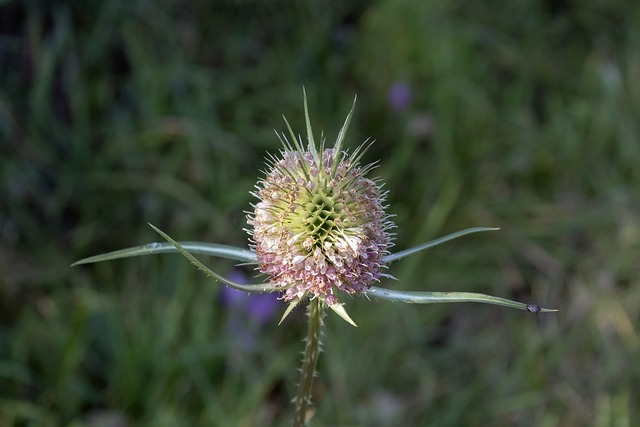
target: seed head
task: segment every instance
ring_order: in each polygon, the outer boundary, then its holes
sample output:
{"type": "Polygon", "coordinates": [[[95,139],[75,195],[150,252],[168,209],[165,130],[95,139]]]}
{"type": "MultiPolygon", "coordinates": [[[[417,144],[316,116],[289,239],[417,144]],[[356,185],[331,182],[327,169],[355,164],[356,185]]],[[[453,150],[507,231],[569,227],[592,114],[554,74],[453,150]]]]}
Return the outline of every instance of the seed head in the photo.
{"type": "Polygon", "coordinates": [[[364,177],[375,165],[360,166],[359,161],[366,148],[362,145],[351,154],[341,151],[340,146],[348,123],[348,119],[333,148],[316,147],[308,124],[309,143],[304,150],[301,142],[295,139],[293,148],[284,136],[279,136],[284,146],[279,157],[270,159],[265,178],[258,182],[254,195],[259,199],[248,219],[253,248],[256,252],[260,271],[268,275],[272,284],[284,290],[284,300],[302,299],[307,296],[318,297],[331,306],[338,304],[337,289],[352,294],[362,292],[382,276],[383,258],[392,244],[389,229],[394,227],[384,209],[386,194],[376,182],[364,177]]]}

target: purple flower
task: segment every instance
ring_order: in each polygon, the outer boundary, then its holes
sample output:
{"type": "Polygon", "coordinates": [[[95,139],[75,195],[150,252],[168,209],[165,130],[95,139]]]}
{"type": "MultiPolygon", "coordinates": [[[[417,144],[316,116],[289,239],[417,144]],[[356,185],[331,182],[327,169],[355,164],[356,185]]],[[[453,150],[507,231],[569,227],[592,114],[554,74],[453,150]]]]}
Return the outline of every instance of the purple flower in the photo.
{"type": "MultiPolygon", "coordinates": [[[[260,324],[266,324],[272,319],[276,311],[280,305],[277,295],[272,293],[264,294],[251,294],[228,287],[224,287],[221,294],[222,303],[235,312],[244,315],[250,322],[260,324]]],[[[246,276],[240,269],[234,269],[229,273],[228,278],[232,281],[243,284],[249,283],[246,276]]]]}
{"type": "Polygon", "coordinates": [[[407,83],[399,81],[395,81],[391,86],[388,91],[388,102],[391,109],[397,112],[401,112],[407,108],[411,100],[411,88],[407,83]]]}

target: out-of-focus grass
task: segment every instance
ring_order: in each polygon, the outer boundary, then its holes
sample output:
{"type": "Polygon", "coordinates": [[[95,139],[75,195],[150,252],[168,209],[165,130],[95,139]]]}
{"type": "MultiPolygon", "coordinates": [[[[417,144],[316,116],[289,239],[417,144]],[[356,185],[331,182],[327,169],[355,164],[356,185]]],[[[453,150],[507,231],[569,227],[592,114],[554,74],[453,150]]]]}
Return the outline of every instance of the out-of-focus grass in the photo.
{"type": "MultiPolygon", "coordinates": [[[[631,2],[387,2],[336,4],[261,2],[163,2],[7,2],[0,11],[0,426],[185,425],[246,426],[287,424],[304,324],[302,315],[256,331],[256,340],[244,346],[229,326],[230,314],[220,301],[218,285],[205,279],[177,255],[141,258],[72,269],[67,266],[77,258],[159,239],[144,224],[152,221],[178,239],[246,245],[244,214],[265,153],[279,149],[272,128],[282,129],[281,113],[301,130],[301,87],[305,84],[317,128],[332,138],[357,91],[358,103],[348,146],[353,149],[369,135],[377,139],[366,160],[383,159],[377,173],[387,181],[401,248],[468,226],[501,226],[503,231],[469,237],[390,266],[398,280],[383,285],[411,289],[480,291],[561,308],[559,314],[534,317],[486,305],[410,306],[354,299],[347,302],[357,330],[329,316],[316,393],[319,404],[314,425],[499,425],[627,426],[638,418],[640,292],[638,264],[640,245],[640,84],[636,76],[640,63],[640,7],[631,2]],[[386,93],[396,80],[409,84],[413,100],[403,112],[390,109],[386,93]]],[[[220,271],[229,271],[229,262],[209,261],[220,271]]]]}

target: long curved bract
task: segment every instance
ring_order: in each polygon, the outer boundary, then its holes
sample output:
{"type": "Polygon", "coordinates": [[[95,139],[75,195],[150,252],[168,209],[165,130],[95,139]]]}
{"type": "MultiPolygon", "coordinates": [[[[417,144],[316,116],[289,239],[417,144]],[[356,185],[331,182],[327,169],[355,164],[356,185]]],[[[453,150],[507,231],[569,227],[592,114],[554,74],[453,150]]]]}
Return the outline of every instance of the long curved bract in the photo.
{"type": "MultiPolygon", "coordinates": [[[[257,263],[256,253],[250,250],[233,246],[220,244],[200,242],[177,242],[181,247],[190,253],[219,257],[243,262],[253,264],[257,263]]],[[[179,252],[177,248],[171,243],[161,242],[163,243],[151,243],[144,245],[115,251],[82,259],[72,264],[72,266],[121,259],[131,257],[147,255],[179,252]]]]}
{"type": "Polygon", "coordinates": [[[455,232],[431,241],[422,244],[384,257],[385,262],[389,263],[413,254],[421,251],[447,242],[466,235],[479,232],[500,230],[499,228],[487,227],[473,227],[455,232]]]}
{"type": "MultiPolygon", "coordinates": [[[[190,253],[225,258],[251,264],[257,264],[257,256],[255,252],[251,250],[228,245],[212,243],[187,241],[185,242],[176,242],[185,250],[190,253]]],[[[180,251],[171,243],[161,242],[156,242],[147,244],[106,253],[85,258],[75,262],[71,266],[94,263],[139,256],[168,253],[176,253],[180,251]]],[[[475,227],[459,231],[422,244],[409,249],[385,256],[384,261],[389,263],[421,251],[469,234],[486,231],[498,230],[497,228],[479,227],[475,227]]]]}
{"type": "Polygon", "coordinates": [[[250,285],[237,283],[230,280],[225,277],[220,275],[207,267],[196,258],[177,242],[161,230],[151,224],[149,224],[153,229],[176,248],[178,252],[190,261],[195,266],[209,276],[233,288],[249,292],[262,293],[267,293],[277,291],[278,289],[269,283],[255,284],[250,285]]]}
{"type": "MultiPolygon", "coordinates": [[[[72,266],[146,255],[165,253],[180,253],[188,259],[198,268],[210,276],[233,288],[249,292],[255,292],[264,293],[279,290],[267,283],[249,285],[236,283],[214,272],[195,258],[192,254],[201,254],[235,260],[250,264],[257,264],[257,257],[255,252],[247,249],[221,244],[198,242],[177,242],[156,227],[150,224],[153,229],[166,239],[168,243],[153,243],[111,252],[90,257],[75,262],[72,266]]],[[[527,304],[513,301],[503,298],[472,292],[415,292],[392,290],[372,286],[364,292],[368,296],[386,300],[418,304],[468,302],[484,303],[498,305],[533,312],[553,312],[557,310],[543,308],[535,304],[527,304]]],[[[392,262],[410,255],[466,235],[479,232],[497,230],[497,228],[475,227],[462,230],[400,252],[385,257],[385,262],[392,262]]]]}
{"type": "Polygon", "coordinates": [[[149,224],[154,230],[167,240],[168,243],[155,243],[121,250],[86,258],[76,262],[72,266],[137,256],[164,253],[172,253],[177,252],[184,256],[199,269],[209,276],[233,288],[247,292],[258,293],[267,293],[277,291],[275,287],[269,283],[253,284],[243,284],[232,281],[208,268],[193,256],[191,252],[195,253],[211,255],[251,263],[256,263],[256,254],[248,250],[231,246],[218,244],[191,242],[183,242],[182,244],[174,240],[165,233],[151,224],[149,224]]]}
{"type": "Polygon", "coordinates": [[[527,311],[534,313],[543,312],[554,312],[558,310],[542,308],[536,304],[528,304],[514,301],[503,298],[477,293],[469,292],[414,292],[391,290],[372,286],[365,291],[366,296],[393,301],[418,304],[445,303],[452,303],[469,302],[493,304],[527,311]]]}

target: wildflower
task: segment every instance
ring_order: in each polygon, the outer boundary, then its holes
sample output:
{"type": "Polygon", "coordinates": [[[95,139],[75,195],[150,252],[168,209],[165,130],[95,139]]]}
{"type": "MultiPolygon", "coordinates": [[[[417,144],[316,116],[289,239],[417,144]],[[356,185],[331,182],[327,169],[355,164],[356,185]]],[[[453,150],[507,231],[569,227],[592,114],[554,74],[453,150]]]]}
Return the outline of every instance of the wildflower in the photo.
{"type": "MultiPolygon", "coordinates": [[[[257,352],[258,335],[273,318],[280,303],[274,293],[252,294],[229,287],[224,287],[220,296],[221,303],[227,308],[227,318],[226,329],[228,336],[233,337],[232,349],[240,351],[232,351],[236,356],[229,359],[229,364],[233,366],[242,366],[243,356],[238,356],[257,352]]],[[[239,283],[247,283],[248,279],[242,270],[234,269],[228,275],[229,279],[239,283]]]]}
{"type": "Polygon", "coordinates": [[[385,265],[384,259],[391,244],[390,229],[394,226],[384,211],[385,193],[375,181],[364,176],[374,165],[361,166],[358,162],[365,150],[362,145],[350,155],[342,151],[340,136],[334,148],[324,148],[324,141],[319,150],[311,138],[306,149],[295,138],[292,146],[284,135],[280,135],[284,148],[280,153],[280,158],[272,158],[265,178],[258,183],[255,195],[259,200],[247,222],[254,227],[250,231],[261,272],[266,273],[275,287],[284,291],[284,301],[298,301],[308,296],[319,298],[331,307],[339,303],[337,290],[352,294],[362,292],[384,275],[381,270],[385,265]]]}
{"type": "MultiPolygon", "coordinates": [[[[222,291],[221,298],[223,304],[229,308],[235,313],[244,317],[246,321],[260,325],[264,325],[272,319],[279,305],[276,295],[271,293],[265,294],[252,294],[229,287],[225,287],[222,291]]],[[[233,269],[229,275],[229,279],[238,283],[247,283],[247,277],[240,269],[233,269]]]]}
{"type": "Polygon", "coordinates": [[[395,81],[391,86],[388,91],[388,103],[392,110],[399,112],[404,111],[409,105],[411,101],[411,95],[412,95],[410,86],[406,83],[401,81],[395,81]]]}

